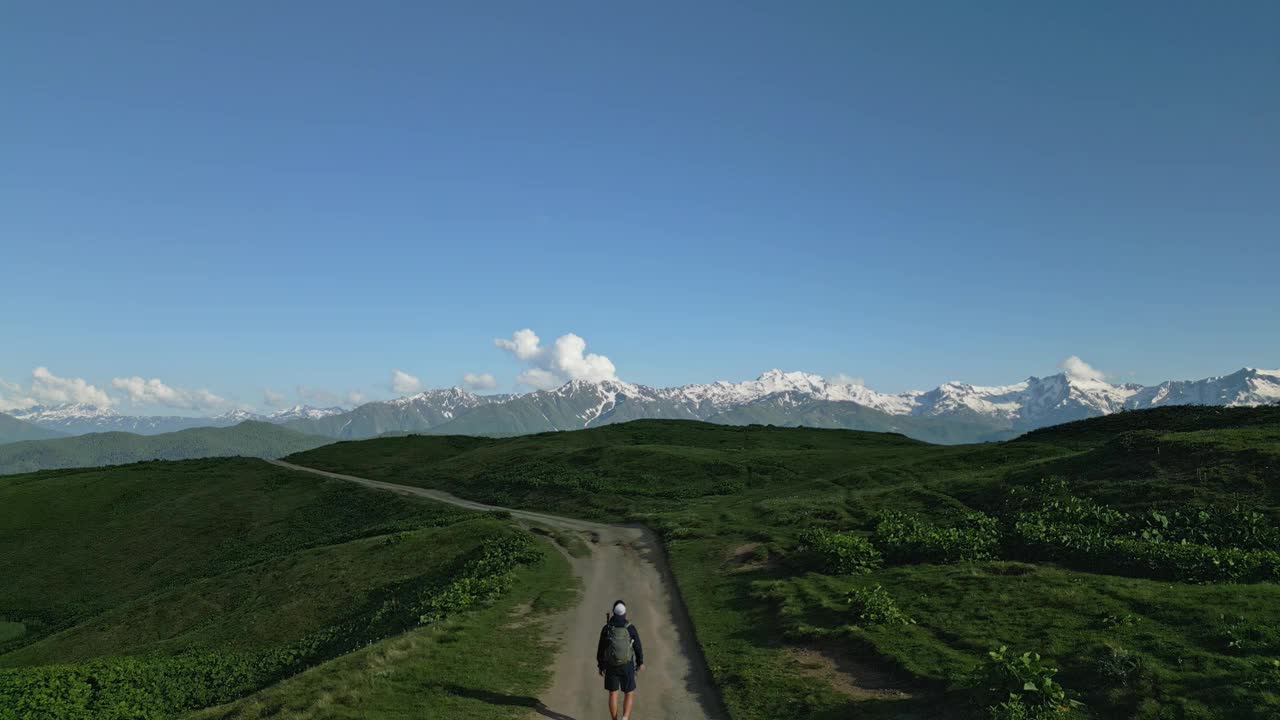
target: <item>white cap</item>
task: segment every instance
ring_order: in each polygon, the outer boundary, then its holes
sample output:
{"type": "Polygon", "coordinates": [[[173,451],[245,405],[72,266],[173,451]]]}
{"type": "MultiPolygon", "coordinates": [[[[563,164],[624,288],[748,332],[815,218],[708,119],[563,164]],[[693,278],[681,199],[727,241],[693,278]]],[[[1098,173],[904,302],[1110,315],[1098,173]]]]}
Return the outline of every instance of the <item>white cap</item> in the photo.
{"type": "Polygon", "coordinates": [[[617,616],[624,616],[628,610],[623,602],[619,602],[614,605],[613,610],[613,614],[617,616]]]}

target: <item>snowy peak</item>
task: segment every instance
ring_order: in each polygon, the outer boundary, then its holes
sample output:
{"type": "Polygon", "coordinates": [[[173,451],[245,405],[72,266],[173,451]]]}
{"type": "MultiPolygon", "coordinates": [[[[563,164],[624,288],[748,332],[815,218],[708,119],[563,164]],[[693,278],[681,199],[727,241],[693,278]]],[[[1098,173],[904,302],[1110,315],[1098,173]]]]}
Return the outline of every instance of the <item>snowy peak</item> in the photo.
{"type": "Polygon", "coordinates": [[[221,424],[236,424],[247,421],[261,421],[267,418],[263,416],[243,409],[235,409],[211,418],[213,422],[221,424]]]}
{"type": "Polygon", "coordinates": [[[308,405],[296,405],[272,413],[265,418],[271,422],[278,424],[300,419],[318,419],[347,412],[344,408],[334,407],[320,408],[308,405]]]}
{"type": "Polygon", "coordinates": [[[875,409],[894,414],[905,414],[910,411],[912,400],[918,393],[891,395],[876,392],[861,385],[833,383],[816,374],[775,369],[762,373],[757,379],[738,383],[720,381],[708,384],[697,384],[657,391],[658,396],[687,402],[694,405],[726,408],[734,405],[748,403],[777,394],[792,394],[820,400],[855,402],[875,409]]]}
{"type": "Polygon", "coordinates": [[[53,406],[36,405],[20,410],[12,410],[7,413],[16,418],[29,422],[80,420],[99,418],[121,417],[120,413],[109,408],[105,408],[85,403],[72,403],[53,406]]]}
{"type": "Polygon", "coordinates": [[[1195,404],[1233,406],[1253,406],[1280,401],[1280,370],[1263,370],[1255,368],[1243,368],[1233,374],[1192,381],[1169,381],[1153,387],[1142,388],[1135,393],[1128,407],[1135,408],[1182,404],[1195,404]]]}

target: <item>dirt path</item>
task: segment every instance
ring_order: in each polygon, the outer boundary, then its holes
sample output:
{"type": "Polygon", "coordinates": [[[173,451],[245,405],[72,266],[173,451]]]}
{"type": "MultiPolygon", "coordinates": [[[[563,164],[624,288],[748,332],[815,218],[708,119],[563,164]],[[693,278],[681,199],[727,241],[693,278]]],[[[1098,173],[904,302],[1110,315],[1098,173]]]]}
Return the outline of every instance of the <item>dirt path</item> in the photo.
{"type": "Polygon", "coordinates": [[[607,697],[595,666],[595,648],[607,613],[616,599],[626,600],[630,618],[642,637],[647,665],[639,677],[633,719],[638,720],[719,720],[726,717],[710,682],[683,607],[674,597],[671,575],[658,542],[651,532],[641,528],[607,525],[534,512],[495,507],[465,500],[440,491],[371,480],[313,469],[271,459],[274,465],[395,492],[423,497],[478,511],[506,510],[516,518],[582,534],[593,552],[587,558],[569,558],[584,587],[579,604],[555,621],[554,627],[562,644],[555,661],[553,686],[539,698],[543,704],[531,717],[558,720],[608,720],[607,697]]]}

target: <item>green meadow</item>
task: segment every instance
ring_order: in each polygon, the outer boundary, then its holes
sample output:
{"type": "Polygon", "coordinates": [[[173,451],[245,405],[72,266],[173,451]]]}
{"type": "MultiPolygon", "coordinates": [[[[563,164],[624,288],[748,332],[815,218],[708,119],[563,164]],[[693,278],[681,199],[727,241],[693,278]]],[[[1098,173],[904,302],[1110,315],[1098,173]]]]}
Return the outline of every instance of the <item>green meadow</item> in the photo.
{"type": "Polygon", "coordinates": [[[405,437],[329,445],[291,457],[299,464],[450,491],[476,500],[593,518],[644,522],[660,531],[715,679],[734,720],[945,717],[1270,718],[1280,713],[1280,579],[1275,530],[1280,513],[1280,410],[1184,407],[1127,413],[1040,430],[1011,442],[937,447],[896,435],[762,426],[727,427],[680,421],[641,421],[583,431],[500,439],[405,437]],[[806,531],[820,530],[838,540],[816,543],[806,531]]]}

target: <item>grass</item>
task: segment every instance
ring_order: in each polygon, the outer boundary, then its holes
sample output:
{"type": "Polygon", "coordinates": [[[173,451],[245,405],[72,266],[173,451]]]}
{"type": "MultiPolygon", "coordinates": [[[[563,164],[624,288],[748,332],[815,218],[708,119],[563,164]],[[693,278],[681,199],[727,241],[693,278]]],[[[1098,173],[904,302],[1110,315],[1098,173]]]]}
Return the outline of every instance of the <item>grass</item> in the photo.
{"type": "Polygon", "coordinates": [[[267,718],[282,720],[375,718],[389,720],[444,716],[456,720],[497,720],[526,717],[537,704],[536,695],[549,684],[548,662],[556,647],[546,640],[546,619],[573,601],[575,583],[564,558],[553,551],[543,565],[521,571],[511,592],[491,607],[436,626],[414,630],[329,662],[231,704],[193,713],[188,720],[245,720],[267,718]]]}
{"type": "Polygon", "coordinates": [[[1008,488],[1058,476],[1076,493],[1125,509],[1248,506],[1280,521],[1280,463],[1276,463],[1280,408],[1231,409],[1183,407],[1128,413],[1037,431],[1014,441],[968,446],[932,446],[895,435],[765,427],[722,427],[680,421],[642,421],[584,431],[502,439],[402,437],[329,445],[290,458],[303,465],[447,490],[473,499],[609,521],[642,520],[656,529],[664,541],[714,678],[734,719],[881,717],[973,717],[966,684],[989,650],[1035,651],[1061,670],[1059,678],[1099,718],[1264,718],[1276,715],[1280,694],[1266,662],[1279,654],[1280,602],[1277,585],[1194,585],[1070,570],[1047,563],[980,562],[951,565],[891,565],[867,575],[839,577],[810,573],[790,561],[800,531],[811,526],[870,535],[877,513],[886,510],[913,512],[944,525],[969,511],[1003,512],[1008,488]],[[857,628],[843,603],[850,589],[882,586],[915,625],[857,628]],[[835,651],[852,667],[873,667],[900,680],[901,693],[863,692],[854,670],[837,683],[794,658],[814,648],[835,651]],[[1241,633],[1252,638],[1253,651],[1230,644],[1241,633]]]}
{"type": "Polygon", "coordinates": [[[214,576],[199,579],[142,596],[55,635],[0,657],[0,665],[17,666],[72,662],[113,655],[170,654],[194,647],[246,650],[283,645],[357,614],[388,585],[447,574],[454,560],[479,546],[485,538],[506,529],[502,523],[477,516],[447,526],[373,537],[299,551],[214,576]]]}
{"type": "Polygon", "coordinates": [[[23,637],[26,633],[25,624],[16,622],[0,621],[0,648],[12,641],[23,637]]]}
{"type": "MultiPolygon", "coordinates": [[[[307,688],[306,679],[292,686],[287,678],[375,658],[406,658],[407,683],[420,671],[443,688],[468,688],[476,693],[535,692],[545,680],[552,650],[541,641],[539,618],[566,603],[574,592],[566,559],[557,551],[504,519],[287,470],[255,460],[225,459],[132,465],[105,469],[46,472],[0,479],[0,576],[22,580],[0,586],[0,662],[0,718],[10,703],[17,717],[170,717],[177,711],[235,699],[283,679],[272,688],[307,688]],[[507,629],[520,641],[507,652],[516,676],[477,673],[470,684],[458,684],[472,666],[446,659],[461,648],[492,644],[489,601],[507,610],[529,604],[528,622],[507,629]]],[[[431,711],[432,698],[398,696],[386,686],[386,717],[431,711]]],[[[467,662],[492,661],[494,653],[474,652],[467,662]]],[[[441,707],[452,708],[461,701],[440,696],[441,707]]]]}
{"type": "Polygon", "coordinates": [[[26,623],[32,641],[151,594],[308,549],[401,530],[454,523],[468,514],[434,503],[411,501],[385,493],[374,493],[337,481],[326,481],[250,459],[211,459],[168,463],[158,462],[104,469],[51,471],[0,478],[0,548],[0,577],[23,579],[20,583],[0,583],[0,610],[8,619],[26,623]]]}

